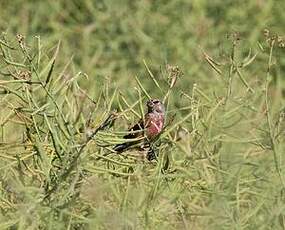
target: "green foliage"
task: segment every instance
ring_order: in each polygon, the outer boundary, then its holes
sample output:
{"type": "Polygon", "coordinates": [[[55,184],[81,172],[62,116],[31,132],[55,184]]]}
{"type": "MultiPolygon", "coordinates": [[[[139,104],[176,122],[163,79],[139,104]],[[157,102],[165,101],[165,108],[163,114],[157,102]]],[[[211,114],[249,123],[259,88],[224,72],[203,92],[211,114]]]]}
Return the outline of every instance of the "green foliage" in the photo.
{"type": "Polygon", "coordinates": [[[0,25],[1,33],[0,43],[0,229],[232,229],[285,229],[285,180],[283,155],[285,148],[284,71],[285,67],[284,38],[285,19],[282,11],[283,1],[146,1],[17,1],[2,1],[0,25]],[[167,124],[164,131],[153,145],[158,157],[157,161],[147,162],[143,154],[135,150],[119,155],[112,151],[112,146],[123,141],[124,131],[144,114],[145,102],[150,97],[162,98],[167,106],[167,124]]]}

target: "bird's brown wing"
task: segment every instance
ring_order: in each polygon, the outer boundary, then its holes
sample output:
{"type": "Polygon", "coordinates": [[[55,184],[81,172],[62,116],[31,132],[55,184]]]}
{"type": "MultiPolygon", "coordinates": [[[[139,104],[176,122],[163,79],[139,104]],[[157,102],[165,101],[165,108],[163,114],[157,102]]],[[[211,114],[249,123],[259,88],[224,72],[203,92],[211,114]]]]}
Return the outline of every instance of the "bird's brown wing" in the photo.
{"type": "Polygon", "coordinates": [[[127,134],[123,137],[126,139],[131,139],[136,138],[142,135],[144,129],[144,123],[142,119],[141,120],[127,131],[131,132],[127,134]],[[140,129],[142,132],[139,132],[140,129]]]}
{"type": "MultiPolygon", "coordinates": [[[[130,132],[123,137],[125,139],[133,139],[137,138],[141,136],[143,136],[144,128],[144,123],[142,119],[140,121],[128,130],[130,132]]],[[[128,142],[120,144],[117,144],[113,149],[119,153],[124,151],[130,147],[139,143],[141,141],[134,141],[132,142],[128,142]]]]}

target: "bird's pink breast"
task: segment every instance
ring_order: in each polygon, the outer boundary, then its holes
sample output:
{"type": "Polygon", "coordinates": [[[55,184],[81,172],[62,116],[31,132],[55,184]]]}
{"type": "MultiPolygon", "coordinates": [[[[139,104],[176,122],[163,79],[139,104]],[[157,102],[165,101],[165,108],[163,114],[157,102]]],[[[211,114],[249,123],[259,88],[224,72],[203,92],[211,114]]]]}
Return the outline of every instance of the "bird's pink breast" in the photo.
{"type": "Polygon", "coordinates": [[[149,138],[154,137],[159,134],[162,130],[164,125],[164,119],[163,115],[153,115],[155,116],[150,116],[147,123],[147,135],[149,138]]]}

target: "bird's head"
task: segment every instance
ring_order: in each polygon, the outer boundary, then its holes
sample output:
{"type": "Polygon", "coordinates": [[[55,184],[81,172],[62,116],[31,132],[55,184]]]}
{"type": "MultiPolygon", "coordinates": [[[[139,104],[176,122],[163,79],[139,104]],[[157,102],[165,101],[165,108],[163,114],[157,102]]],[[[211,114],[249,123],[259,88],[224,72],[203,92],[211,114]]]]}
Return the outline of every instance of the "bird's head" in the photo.
{"type": "Polygon", "coordinates": [[[156,99],[151,99],[148,101],[147,102],[148,113],[152,112],[163,113],[165,112],[165,108],[163,104],[160,100],[156,99]]]}

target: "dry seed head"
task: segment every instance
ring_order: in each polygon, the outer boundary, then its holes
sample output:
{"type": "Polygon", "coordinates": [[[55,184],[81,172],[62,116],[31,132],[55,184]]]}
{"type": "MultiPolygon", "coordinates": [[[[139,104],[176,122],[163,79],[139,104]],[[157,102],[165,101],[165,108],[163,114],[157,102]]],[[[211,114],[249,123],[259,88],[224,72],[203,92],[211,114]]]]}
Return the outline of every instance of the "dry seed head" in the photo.
{"type": "Polygon", "coordinates": [[[23,80],[31,80],[31,72],[29,71],[20,71],[19,74],[19,78],[23,80]]]}
{"type": "Polygon", "coordinates": [[[267,29],[264,29],[263,32],[264,35],[267,39],[269,37],[270,33],[271,32],[267,29]]]}
{"type": "Polygon", "coordinates": [[[285,43],[282,36],[278,36],[277,39],[278,45],[280,48],[284,48],[285,47],[285,43]]]}
{"type": "Polygon", "coordinates": [[[227,39],[231,40],[232,41],[234,45],[236,45],[238,41],[239,42],[241,40],[241,36],[240,32],[239,32],[233,31],[235,32],[232,32],[226,35],[227,39]]]}
{"type": "Polygon", "coordinates": [[[16,37],[19,43],[22,43],[24,40],[24,36],[20,34],[17,34],[16,37]]]}
{"type": "Polygon", "coordinates": [[[167,64],[166,67],[166,68],[169,73],[168,79],[170,83],[170,88],[173,88],[176,83],[178,78],[182,75],[183,75],[182,71],[180,70],[178,66],[172,66],[167,64]]]}
{"type": "Polygon", "coordinates": [[[241,40],[241,36],[239,32],[235,32],[234,31],[233,36],[234,41],[240,41],[241,40]]]}
{"type": "Polygon", "coordinates": [[[19,44],[22,49],[25,47],[24,44],[24,36],[20,34],[19,34],[16,36],[19,44]]]}
{"type": "Polygon", "coordinates": [[[285,43],[283,37],[277,34],[272,34],[272,32],[270,36],[270,31],[268,29],[264,29],[263,33],[266,39],[266,41],[270,46],[274,46],[277,42],[278,46],[278,47],[283,48],[285,47],[285,43]]]}
{"type": "Polygon", "coordinates": [[[272,35],[274,36],[271,36],[270,40],[271,38],[271,41],[276,41],[277,39],[277,35],[272,35]]]}
{"type": "Polygon", "coordinates": [[[16,36],[19,43],[22,48],[24,46],[24,42],[25,38],[22,34],[17,34],[17,36],[16,36]]]}

